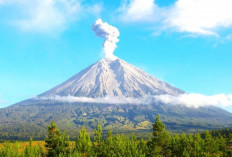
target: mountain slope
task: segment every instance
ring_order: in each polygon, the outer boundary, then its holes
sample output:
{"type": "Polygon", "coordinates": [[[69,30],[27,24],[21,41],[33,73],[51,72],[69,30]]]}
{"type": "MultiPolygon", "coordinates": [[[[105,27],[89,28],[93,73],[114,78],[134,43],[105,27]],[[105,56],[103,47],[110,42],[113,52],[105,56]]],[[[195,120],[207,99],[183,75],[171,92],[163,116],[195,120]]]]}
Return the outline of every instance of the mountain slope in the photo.
{"type": "Polygon", "coordinates": [[[54,96],[52,95],[66,96],[70,95],[73,96],[100,97],[109,96],[130,97],[141,97],[147,95],[158,95],[163,94],[178,95],[184,92],[164,82],[157,79],[135,67],[120,59],[112,60],[103,59],[83,70],[79,73],[63,83],[48,91],[39,96],[54,96]]]}

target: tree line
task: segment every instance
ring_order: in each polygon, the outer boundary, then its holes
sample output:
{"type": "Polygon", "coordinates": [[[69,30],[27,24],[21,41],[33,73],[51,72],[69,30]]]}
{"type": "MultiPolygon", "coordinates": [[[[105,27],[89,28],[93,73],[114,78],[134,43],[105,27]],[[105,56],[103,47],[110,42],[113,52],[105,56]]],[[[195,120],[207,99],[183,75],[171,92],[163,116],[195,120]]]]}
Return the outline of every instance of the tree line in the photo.
{"type": "Polygon", "coordinates": [[[48,128],[48,133],[45,139],[45,150],[40,146],[32,146],[32,138],[29,142],[29,145],[20,153],[17,148],[17,144],[13,145],[13,146],[6,143],[3,148],[0,148],[0,156],[5,157],[222,157],[231,157],[232,155],[230,144],[232,144],[232,138],[231,134],[225,131],[206,131],[202,133],[188,134],[187,136],[185,132],[181,134],[171,135],[165,128],[164,123],[160,120],[160,116],[158,115],[153,126],[152,138],[145,140],[136,138],[134,134],[127,136],[123,134],[114,134],[114,136],[110,130],[104,139],[102,135],[102,128],[100,124],[96,126],[93,139],[91,139],[84,126],[83,126],[77,139],[76,140],[74,145],[71,145],[69,138],[64,132],[60,132],[53,120],[48,128]]]}

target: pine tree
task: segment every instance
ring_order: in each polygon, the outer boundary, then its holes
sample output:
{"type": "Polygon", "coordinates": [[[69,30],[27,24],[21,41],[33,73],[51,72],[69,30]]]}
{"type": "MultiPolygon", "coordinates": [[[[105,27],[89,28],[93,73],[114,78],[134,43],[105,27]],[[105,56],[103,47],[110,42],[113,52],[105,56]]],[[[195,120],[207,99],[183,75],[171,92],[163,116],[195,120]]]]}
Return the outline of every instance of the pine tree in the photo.
{"type": "Polygon", "coordinates": [[[77,152],[81,152],[82,153],[82,157],[86,157],[88,154],[90,152],[92,143],[91,142],[90,137],[87,132],[84,126],[83,126],[81,130],[80,129],[80,134],[76,141],[76,144],[75,149],[77,152]]]}
{"type": "Polygon", "coordinates": [[[141,150],[142,154],[147,154],[145,153],[149,150],[148,149],[146,145],[146,143],[143,138],[139,141],[138,145],[138,149],[141,150]]]}
{"type": "Polygon", "coordinates": [[[108,157],[109,156],[113,156],[114,152],[113,143],[113,139],[112,132],[110,129],[107,133],[107,137],[106,138],[103,142],[103,149],[100,151],[104,154],[102,155],[108,157]]]}
{"type": "Polygon", "coordinates": [[[102,141],[102,126],[98,123],[95,129],[95,134],[94,141],[95,141],[97,145],[101,145],[100,144],[102,141]]]}
{"type": "Polygon", "coordinates": [[[203,151],[202,146],[203,148],[203,141],[204,143],[203,139],[202,139],[200,134],[198,133],[197,133],[193,135],[193,143],[192,144],[193,150],[191,154],[193,156],[194,156],[198,157],[203,156],[203,151]]]}
{"type": "Polygon", "coordinates": [[[121,135],[117,133],[117,134],[113,136],[113,146],[114,154],[117,156],[126,156],[127,142],[129,141],[128,137],[126,137],[123,135],[121,135]]]}
{"type": "Polygon", "coordinates": [[[158,116],[157,114],[156,121],[153,125],[153,131],[152,146],[153,150],[152,151],[152,155],[155,156],[170,156],[171,154],[171,152],[169,148],[170,141],[170,137],[169,133],[165,130],[165,125],[161,122],[159,114],[158,116]]]}
{"type": "Polygon", "coordinates": [[[186,132],[183,132],[180,137],[180,144],[181,148],[180,146],[181,149],[180,150],[182,151],[181,156],[184,157],[189,157],[190,156],[189,152],[190,150],[189,145],[189,141],[185,133],[186,132]]]}
{"type": "Polygon", "coordinates": [[[102,128],[100,124],[98,123],[95,129],[94,144],[93,146],[94,148],[95,153],[98,157],[101,153],[102,147],[102,128]]]}
{"type": "Polygon", "coordinates": [[[171,137],[170,142],[170,148],[172,152],[172,156],[176,156],[177,157],[181,156],[182,152],[180,144],[180,139],[179,134],[176,135],[171,137]]]}
{"type": "Polygon", "coordinates": [[[219,149],[219,147],[215,140],[216,139],[213,139],[212,135],[207,131],[205,131],[204,137],[205,135],[203,150],[204,148],[205,156],[209,157],[207,156],[212,156],[213,154],[217,154],[217,153],[219,149]]]}
{"type": "Polygon", "coordinates": [[[45,147],[47,148],[48,152],[48,157],[53,157],[60,156],[60,155],[64,156],[70,153],[69,146],[69,137],[64,133],[60,133],[60,130],[58,130],[56,125],[52,120],[50,126],[48,126],[48,134],[46,139],[45,140],[45,147]]]}
{"type": "Polygon", "coordinates": [[[127,156],[136,157],[145,157],[145,152],[144,154],[143,149],[145,148],[141,149],[143,143],[139,143],[134,134],[133,133],[130,139],[127,144],[127,149],[128,147],[127,151],[127,153],[128,151],[127,156]]]}

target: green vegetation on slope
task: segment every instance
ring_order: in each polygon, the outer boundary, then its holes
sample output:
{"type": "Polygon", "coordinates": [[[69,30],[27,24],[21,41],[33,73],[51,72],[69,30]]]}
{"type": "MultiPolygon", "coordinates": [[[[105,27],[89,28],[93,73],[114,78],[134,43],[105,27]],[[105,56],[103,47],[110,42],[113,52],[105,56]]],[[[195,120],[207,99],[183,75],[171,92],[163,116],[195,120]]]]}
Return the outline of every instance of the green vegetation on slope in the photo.
{"type": "Polygon", "coordinates": [[[47,125],[49,125],[50,121],[54,121],[59,127],[61,131],[65,131],[73,141],[83,125],[84,125],[91,135],[94,133],[94,129],[98,122],[101,124],[103,130],[103,134],[106,135],[107,130],[117,131],[120,133],[129,134],[134,133],[143,137],[147,136],[146,133],[152,131],[152,123],[154,123],[155,115],[160,114],[160,117],[166,126],[167,130],[172,132],[179,133],[183,131],[192,133],[202,131],[230,127],[232,123],[232,114],[216,107],[202,108],[190,108],[176,105],[154,104],[147,105],[125,104],[121,105],[105,104],[77,103],[68,103],[44,101],[35,101],[29,100],[0,110],[0,139],[13,140],[29,140],[31,136],[36,140],[42,140],[45,138],[47,130],[47,125]]]}

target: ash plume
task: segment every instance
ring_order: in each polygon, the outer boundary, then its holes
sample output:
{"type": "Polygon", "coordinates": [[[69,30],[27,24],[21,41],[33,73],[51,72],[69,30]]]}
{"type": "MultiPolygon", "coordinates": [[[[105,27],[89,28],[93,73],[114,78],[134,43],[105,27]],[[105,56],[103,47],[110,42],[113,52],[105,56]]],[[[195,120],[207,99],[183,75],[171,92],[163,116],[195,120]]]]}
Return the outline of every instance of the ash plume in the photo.
{"type": "Polygon", "coordinates": [[[104,22],[100,19],[99,19],[97,20],[96,20],[92,27],[92,30],[95,32],[96,36],[104,38],[105,40],[103,44],[104,54],[105,54],[105,58],[111,59],[115,59],[116,57],[113,53],[116,47],[117,47],[116,43],[119,41],[118,36],[120,35],[119,30],[115,27],[111,25],[107,24],[109,23],[104,22]]]}

